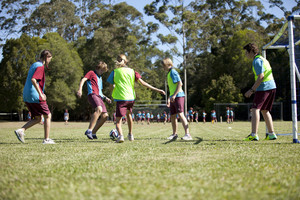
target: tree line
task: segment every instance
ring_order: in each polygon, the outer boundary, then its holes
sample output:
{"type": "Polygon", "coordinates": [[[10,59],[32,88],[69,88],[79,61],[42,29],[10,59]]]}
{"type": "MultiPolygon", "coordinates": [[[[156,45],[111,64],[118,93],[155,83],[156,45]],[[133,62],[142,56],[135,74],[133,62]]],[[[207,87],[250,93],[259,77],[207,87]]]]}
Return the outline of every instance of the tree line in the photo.
{"type": "MultiPolygon", "coordinates": [[[[53,53],[53,58],[46,73],[46,85],[45,89],[48,103],[53,114],[53,120],[62,119],[64,109],[69,109],[71,118],[79,120],[84,120],[88,118],[91,109],[87,101],[87,96],[79,99],[75,96],[81,78],[101,60],[105,61],[109,67],[109,72],[103,75],[104,87],[103,93],[109,95],[108,85],[106,81],[110,71],[114,69],[115,56],[125,52],[130,61],[129,65],[141,74],[144,80],[159,88],[164,89],[166,75],[159,62],[165,57],[179,60],[181,64],[177,68],[182,75],[185,69],[187,74],[187,84],[188,106],[210,110],[216,102],[220,103],[251,102],[242,95],[253,83],[254,79],[251,68],[251,62],[246,59],[242,47],[249,42],[255,42],[261,47],[270,41],[272,37],[281,27],[286,18],[279,19],[271,13],[265,13],[264,7],[260,1],[252,0],[245,1],[237,0],[197,0],[186,2],[182,0],[154,0],[144,7],[144,13],[149,16],[153,16],[155,20],[146,24],[140,12],[125,2],[82,0],[2,0],[1,5],[1,33],[0,41],[2,46],[3,58],[0,64],[0,81],[3,85],[0,89],[0,112],[15,112],[22,113],[25,108],[22,98],[22,92],[29,67],[34,62],[42,49],[49,49],[53,53]],[[6,39],[14,34],[20,34],[16,39],[6,39]],[[158,45],[165,45],[169,50],[158,49],[158,45]],[[165,28],[163,33],[158,33],[160,26],[165,28]]],[[[288,105],[290,95],[288,54],[286,50],[269,50],[268,57],[273,69],[273,73],[278,87],[276,101],[283,101],[288,105]]],[[[137,100],[157,100],[165,97],[148,90],[143,89],[136,85],[137,100]]],[[[295,0],[297,5],[290,11],[284,9],[282,0],[269,0],[270,5],[281,9],[286,17],[300,10],[300,1],[295,0]]],[[[108,105],[108,110],[111,114],[114,109],[114,105],[108,105]]]]}

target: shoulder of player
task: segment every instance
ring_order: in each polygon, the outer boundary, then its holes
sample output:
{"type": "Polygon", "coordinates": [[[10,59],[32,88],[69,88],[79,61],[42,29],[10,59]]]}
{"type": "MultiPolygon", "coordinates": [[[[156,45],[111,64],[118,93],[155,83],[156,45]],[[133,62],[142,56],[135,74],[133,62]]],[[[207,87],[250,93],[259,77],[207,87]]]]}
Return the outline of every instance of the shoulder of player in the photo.
{"type": "Polygon", "coordinates": [[[133,73],[137,72],[133,69],[128,67],[122,67],[114,69],[111,73],[116,73],[114,72],[121,73],[127,71],[127,73],[130,72],[128,73],[133,73]]]}
{"type": "Polygon", "coordinates": [[[42,73],[46,70],[44,70],[45,68],[43,64],[41,63],[37,63],[36,65],[32,65],[31,67],[34,71],[34,73],[42,73]]]}
{"type": "Polygon", "coordinates": [[[259,65],[257,66],[262,66],[263,62],[263,61],[260,57],[256,57],[253,61],[253,65],[255,66],[259,65]]]}
{"type": "Polygon", "coordinates": [[[32,66],[40,67],[44,66],[42,62],[38,61],[34,63],[33,62],[32,66]]]}
{"type": "Polygon", "coordinates": [[[88,72],[87,72],[86,76],[87,75],[94,78],[98,76],[97,75],[95,71],[91,70],[88,72]]]}
{"type": "Polygon", "coordinates": [[[44,68],[44,65],[40,62],[38,61],[34,63],[29,67],[32,69],[36,69],[41,67],[44,68]]]}

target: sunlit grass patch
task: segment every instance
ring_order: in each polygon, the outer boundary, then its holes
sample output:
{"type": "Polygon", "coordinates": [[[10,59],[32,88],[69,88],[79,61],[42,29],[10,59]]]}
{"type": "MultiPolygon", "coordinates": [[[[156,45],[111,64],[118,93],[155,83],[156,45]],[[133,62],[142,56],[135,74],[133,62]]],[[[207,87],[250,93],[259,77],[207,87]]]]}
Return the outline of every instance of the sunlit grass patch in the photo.
{"type": "MultiPolygon", "coordinates": [[[[245,142],[241,140],[250,133],[250,122],[237,122],[233,124],[219,123],[215,124],[207,123],[189,124],[194,141],[176,141],[170,142],[166,139],[172,132],[170,124],[134,125],[134,131],[135,141],[131,142],[127,140],[122,144],[117,144],[110,140],[108,135],[110,130],[115,126],[111,123],[107,123],[98,132],[98,140],[88,140],[84,134],[88,123],[71,123],[67,126],[62,123],[52,122],[51,136],[57,144],[53,145],[43,145],[43,127],[38,125],[28,130],[25,139],[27,144],[20,144],[12,130],[19,128],[24,123],[0,123],[0,199],[296,199],[300,198],[299,186],[300,182],[300,164],[299,155],[300,145],[292,143],[292,136],[280,136],[274,141],[263,141],[265,134],[265,128],[262,122],[259,131],[260,142],[245,142]]],[[[291,122],[275,122],[275,130],[281,133],[288,132],[291,128],[291,122]]],[[[179,124],[179,138],[184,134],[181,124],[179,124]]],[[[122,126],[126,137],[128,132],[127,125],[122,126]]]]}

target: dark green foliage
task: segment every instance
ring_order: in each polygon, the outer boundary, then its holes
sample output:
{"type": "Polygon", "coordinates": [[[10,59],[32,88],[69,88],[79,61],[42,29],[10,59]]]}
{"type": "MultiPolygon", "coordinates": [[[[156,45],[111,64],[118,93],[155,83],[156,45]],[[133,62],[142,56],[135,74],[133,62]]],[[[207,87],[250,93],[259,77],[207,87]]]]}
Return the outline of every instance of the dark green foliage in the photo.
{"type": "Polygon", "coordinates": [[[76,6],[71,2],[67,0],[61,0],[57,1],[53,0],[48,3],[44,3],[38,6],[36,10],[32,13],[30,17],[25,20],[26,25],[22,28],[22,32],[32,33],[35,35],[41,36],[45,33],[50,32],[56,32],[62,37],[68,40],[74,40],[77,38],[79,29],[81,24],[79,17],[75,15],[76,13],[76,6]]]}
{"type": "Polygon", "coordinates": [[[0,110],[6,112],[16,111],[21,112],[25,107],[22,96],[23,92],[24,85],[26,80],[28,71],[31,65],[35,62],[38,57],[39,50],[38,46],[44,41],[38,38],[32,38],[24,34],[18,39],[12,39],[7,41],[3,48],[3,58],[0,64],[0,80],[1,84],[0,93],[0,97],[1,101],[0,106],[0,110]]]}
{"type": "Polygon", "coordinates": [[[76,107],[76,94],[80,80],[83,75],[83,71],[82,68],[83,64],[76,50],[61,37],[56,33],[47,33],[43,38],[47,41],[42,46],[43,49],[48,49],[53,53],[53,58],[49,66],[50,70],[46,71],[46,84],[45,89],[48,103],[53,112],[54,109],[61,110],[66,108],[73,109],[76,107]]]}
{"type": "Polygon", "coordinates": [[[232,77],[228,75],[224,75],[222,76],[216,80],[215,79],[211,80],[210,84],[207,88],[202,91],[203,102],[202,103],[204,106],[206,110],[210,110],[213,106],[214,103],[233,103],[242,102],[243,98],[242,93],[241,95],[240,91],[235,85],[234,81],[232,77]]]}

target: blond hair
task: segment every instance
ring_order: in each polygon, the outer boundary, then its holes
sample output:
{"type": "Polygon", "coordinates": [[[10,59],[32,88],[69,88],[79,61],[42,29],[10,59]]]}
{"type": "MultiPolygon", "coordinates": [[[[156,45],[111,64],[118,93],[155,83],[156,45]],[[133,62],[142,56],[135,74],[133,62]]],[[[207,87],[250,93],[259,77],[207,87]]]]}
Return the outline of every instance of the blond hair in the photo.
{"type": "Polygon", "coordinates": [[[172,68],[173,64],[173,63],[171,59],[170,58],[166,58],[162,60],[162,64],[169,67],[171,66],[172,68]]]}
{"type": "Polygon", "coordinates": [[[126,65],[128,62],[127,58],[125,54],[120,54],[117,58],[116,62],[115,60],[116,66],[117,68],[126,66],[126,65]]]}
{"type": "Polygon", "coordinates": [[[96,67],[97,70],[100,69],[104,72],[107,72],[108,70],[107,64],[105,62],[101,61],[100,61],[98,65],[96,67]]]}

